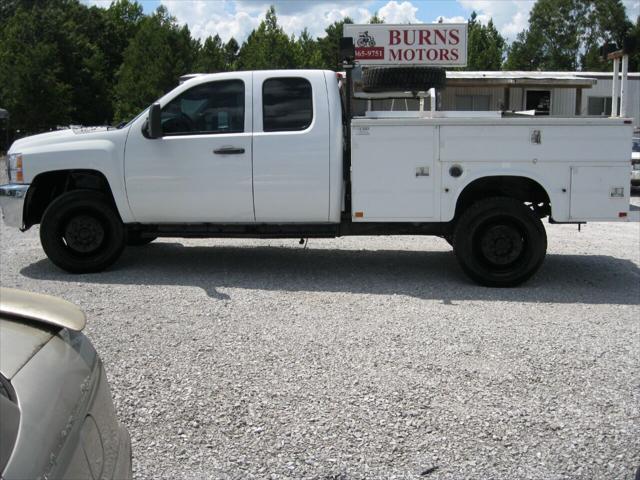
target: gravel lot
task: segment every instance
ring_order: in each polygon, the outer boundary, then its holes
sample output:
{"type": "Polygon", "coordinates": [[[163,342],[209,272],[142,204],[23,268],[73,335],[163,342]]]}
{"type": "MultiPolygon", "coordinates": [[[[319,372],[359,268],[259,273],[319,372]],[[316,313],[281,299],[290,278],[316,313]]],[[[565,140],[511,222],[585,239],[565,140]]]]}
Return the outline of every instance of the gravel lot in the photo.
{"type": "Polygon", "coordinates": [[[23,233],[0,226],[0,284],[59,296],[80,305],[89,316],[87,332],[105,363],[119,415],[132,435],[135,478],[281,478],[348,479],[371,478],[485,479],[632,479],[640,461],[640,230],[639,224],[588,224],[580,234],[574,226],[548,226],[550,252],[541,272],[524,287],[504,291],[473,286],[461,273],[447,244],[438,238],[381,237],[311,240],[305,250],[294,241],[161,239],[148,246],[128,249],[113,269],[101,274],[70,276],[53,267],[40,248],[37,227],[23,233]]]}

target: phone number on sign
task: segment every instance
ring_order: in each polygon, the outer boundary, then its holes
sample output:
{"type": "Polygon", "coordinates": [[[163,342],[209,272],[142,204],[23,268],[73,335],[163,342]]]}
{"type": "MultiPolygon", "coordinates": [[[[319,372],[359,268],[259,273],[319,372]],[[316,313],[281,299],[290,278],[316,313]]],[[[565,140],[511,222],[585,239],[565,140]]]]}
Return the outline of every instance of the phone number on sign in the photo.
{"type": "Polygon", "coordinates": [[[368,47],[366,48],[356,48],[355,53],[355,59],[377,59],[384,60],[384,47],[368,47]]]}

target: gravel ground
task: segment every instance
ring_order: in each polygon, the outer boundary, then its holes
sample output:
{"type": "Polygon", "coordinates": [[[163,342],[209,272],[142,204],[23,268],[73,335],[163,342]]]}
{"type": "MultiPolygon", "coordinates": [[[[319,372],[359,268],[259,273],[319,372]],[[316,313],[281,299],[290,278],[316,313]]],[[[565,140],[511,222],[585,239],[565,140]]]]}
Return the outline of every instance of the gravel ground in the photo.
{"type": "Polygon", "coordinates": [[[135,479],[276,478],[351,479],[370,478],[490,479],[632,479],[640,461],[640,230],[639,224],[588,224],[580,234],[574,226],[548,226],[549,256],[540,273],[524,287],[502,291],[474,286],[462,275],[446,242],[436,238],[404,237],[369,237],[311,241],[305,250],[292,240],[201,240],[161,239],[146,247],[128,249],[114,268],[101,274],[72,276],[59,271],[43,256],[36,227],[25,233],[0,226],[0,284],[59,296],[82,306],[89,318],[86,331],[105,362],[119,416],[132,434],[135,479]]]}

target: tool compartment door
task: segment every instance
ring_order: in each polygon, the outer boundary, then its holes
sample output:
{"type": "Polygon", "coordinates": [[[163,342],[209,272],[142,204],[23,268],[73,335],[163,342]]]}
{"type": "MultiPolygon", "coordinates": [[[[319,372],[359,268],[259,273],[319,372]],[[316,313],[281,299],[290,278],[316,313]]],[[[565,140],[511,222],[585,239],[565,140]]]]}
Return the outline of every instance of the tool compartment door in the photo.
{"type": "Polygon", "coordinates": [[[620,217],[620,213],[628,212],[630,188],[629,175],[630,167],[584,166],[573,166],[571,172],[570,219],[576,221],[617,221],[627,219],[620,217]]]}
{"type": "Polygon", "coordinates": [[[375,125],[357,124],[352,126],[352,220],[362,222],[405,222],[434,221],[440,210],[438,191],[439,176],[436,172],[436,126],[394,125],[375,125]]]}

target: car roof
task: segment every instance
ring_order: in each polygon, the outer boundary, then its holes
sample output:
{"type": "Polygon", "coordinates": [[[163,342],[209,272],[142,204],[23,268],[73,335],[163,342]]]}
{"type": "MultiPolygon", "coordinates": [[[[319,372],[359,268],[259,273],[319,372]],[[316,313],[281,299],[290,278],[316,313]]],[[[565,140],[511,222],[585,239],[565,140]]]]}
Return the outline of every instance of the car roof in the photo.
{"type": "Polygon", "coordinates": [[[64,300],[51,296],[8,288],[0,287],[0,316],[29,321],[67,329],[77,331],[83,330],[86,324],[86,317],[83,311],[73,304],[64,300]]]}

